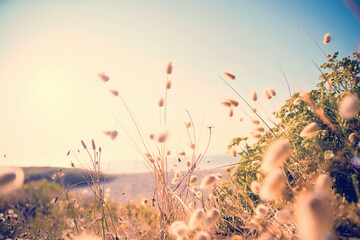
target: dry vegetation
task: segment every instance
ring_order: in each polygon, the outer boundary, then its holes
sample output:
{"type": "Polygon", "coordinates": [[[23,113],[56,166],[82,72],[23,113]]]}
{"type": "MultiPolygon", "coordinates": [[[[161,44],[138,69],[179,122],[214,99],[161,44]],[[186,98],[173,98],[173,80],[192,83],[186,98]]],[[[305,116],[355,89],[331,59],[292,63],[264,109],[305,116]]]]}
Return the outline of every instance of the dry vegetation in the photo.
{"type": "MultiPolygon", "coordinates": [[[[23,172],[17,168],[3,168],[0,177],[1,198],[0,205],[0,238],[33,239],[179,239],[300,239],[309,240],[332,239],[360,239],[360,190],[359,185],[360,149],[359,94],[360,52],[339,61],[336,54],[327,56],[328,61],[319,67],[320,79],[316,89],[306,93],[298,92],[293,94],[275,115],[279,121],[266,120],[252,105],[261,106],[257,92],[252,90],[249,102],[232,87],[231,82],[237,80],[234,74],[226,72],[221,80],[237,93],[241,102],[227,98],[222,104],[229,109],[229,117],[234,117],[239,108],[249,108],[244,119],[251,121],[255,128],[250,137],[257,139],[255,144],[249,146],[247,137],[233,139],[228,150],[234,157],[239,156],[239,164],[223,172],[209,174],[199,180],[194,173],[205,155],[211,139],[211,127],[206,149],[198,149],[195,127],[190,114],[183,126],[188,135],[187,153],[183,151],[171,153],[167,145],[167,95],[171,87],[170,75],[173,69],[171,61],[166,68],[167,77],[164,92],[158,103],[161,116],[161,131],[145,136],[135,116],[105,73],[98,74],[101,80],[111,85],[110,93],[120,99],[133,121],[141,141],[137,142],[128,134],[129,139],[152,171],[155,182],[152,196],[132,204],[121,204],[107,200],[110,192],[104,185],[106,177],[100,173],[101,148],[97,148],[93,139],[90,148],[82,141],[82,152],[88,155],[86,164],[78,159],[80,152],[69,151],[68,156],[78,160],[84,172],[76,172],[91,189],[92,198],[85,198],[73,195],[69,190],[73,185],[65,181],[66,175],[75,173],[59,171],[52,175],[51,180],[29,181],[22,186],[23,172]],[[170,157],[180,160],[170,164],[170,157]],[[187,171],[180,171],[179,165],[185,167],[187,171]]],[[[264,94],[268,102],[277,97],[274,89],[265,89],[264,94]]],[[[105,132],[113,141],[118,137],[117,129],[105,132]]],[[[330,34],[324,35],[324,44],[330,43],[330,34]]]]}

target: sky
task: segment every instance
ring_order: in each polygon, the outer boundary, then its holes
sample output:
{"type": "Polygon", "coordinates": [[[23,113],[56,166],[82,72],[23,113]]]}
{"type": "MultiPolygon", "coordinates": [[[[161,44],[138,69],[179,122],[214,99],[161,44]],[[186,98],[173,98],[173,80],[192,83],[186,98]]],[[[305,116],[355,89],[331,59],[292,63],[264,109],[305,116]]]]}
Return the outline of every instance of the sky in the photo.
{"type": "MultiPolygon", "coordinates": [[[[116,88],[135,116],[146,138],[161,131],[160,117],[161,111],[157,105],[159,98],[164,96],[167,77],[172,81],[172,87],[167,94],[167,128],[169,132],[168,147],[172,152],[171,158],[179,151],[190,152],[189,143],[184,123],[189,121],[188,112],[194,121],[198,154],[204,152],[209,136],[208,126],[213,126],[208,155],[226,155],[229,142],[235,137],[247,137],[253,128],[248,115],[255,117],[237,95],[219,79],[223,71],[229,71],[236,75],[236,81],[231,82],[232,86],[255,107],[266,109],[268,114],[278,109],[289,96],[285,81],[279,66],[283,69],[289,82],[291,92],[313,90],[318,80],[319,72],[308,57],[320,64],[327,60],[317,46],[327,53],[339,51],[342,58],[360,49],[360,23],[342,1],[327,0],[309,1],[160,1],[113,1],[109,0],[99,1],[42,0],[34,1],[9,0],[0,2],[0,109],[1,113],[0,136],[0,165],[69,167],[70,160],[76,161],[73,156],[67,157],[66,153],[70,150],[82,149],[80,139],[90,145],[91,138],[103,149],[102,160],[109,171],[136,172],[144,169],[144,164],[138,152],[133,149],[129,135],[140,146],[141,141],[128,113],[120,100],[109,93],[110,89],[116,88]],[[229,97],[240,101],[240,108],[235,109],[234,116],[230,118],[227,108],[220,104],[229,97]],[[266,101],[262,91],[267,88],[274,88],[277,94],[275,98],[266,101]],[[102,132],[116,129],[120,135],[113,141],[102,132]],[[249,98],[250,90],[257,90],[259,99],[255,105],[249,98]],[[108,83],[102,82],[96,75],[103,71],[111,78],[108,83]],[[329,45],[322,45],[323,35],[330,32],[332,39],[329,45]],[[169,61],[173,61],[173,74],[166,76],[166,66],[169,61]]],[[[86,154],[82,153],[79,161],[88,161],[86,154]]],[[[259,115],[268,116],[260,108],[259,115]]]]}

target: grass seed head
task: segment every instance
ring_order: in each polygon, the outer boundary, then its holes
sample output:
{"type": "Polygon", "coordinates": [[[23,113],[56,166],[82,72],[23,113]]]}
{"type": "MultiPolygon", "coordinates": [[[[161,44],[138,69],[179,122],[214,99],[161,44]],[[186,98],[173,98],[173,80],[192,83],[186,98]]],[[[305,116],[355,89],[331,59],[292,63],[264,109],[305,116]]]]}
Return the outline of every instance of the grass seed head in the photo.
{"type": "Polygon", "coordinates": [[[258,97],[257,99],[257,94],[256,90],[253,90],[251,93],[251,98],[253,101],[257,101],[258,97]]]}
{"type": "Polygon", "coordinates": [[[173,69],[172,62],[173,61],[169,61],[169,62],[167,65],[166,72],[169,76],[171,74],[173,69]]]}
{"type": "Polygon", "coordinates": [[[196,208],[190,217],[189,222],[189,227],[192,229],[194,229],[199,226],[202,222],[206,215],[205,211],[201,208],[197,209],[196,208]]]}
{"type": "Polygon", "coordinates": [[[251,191],[255,194],[259,194],[260,190],[261,190],[261,186],[259,182],[255,181],[253,181],[250,186],[251,191]]]}
{"type": "Polygon", "coordinates": [[[166,142],[167,138],[168,138],[169,132],[167,130],[163,130],[157,137],[157,141],[160,143],[162,143],[166,142]]]}
{"type": "Polygon", "coordinates": [[[25,177],[24,172],[21,168],[13,166],[1,166],[0,171],[0,198],[9,194],[14,191],[18,189],[22,186],[25,177]]]}
{"type": "Polygon", "coordinates": [[[292,220],[292,215],[290,211],[286,209],[283,209],[283,210],[276,212],[275,217],[276,220],[281,224],[285,224],[292,220]]]}
{"type": "Polygon", "coordinates": [[[231,104],[232,106],[237,107],[239,105],[238,101],[232,99],[228,99],[228,100],[231,104]]]}
{"type": "Polygon", "coordinates": [[[115,96],[115,97],[119,95],[119,92],[116,90],[112,89],[111,91],[110,89],[110,93],[115,96]]]}
{"type": "Polygon", "coordinates": [[[311,135],[319,130],[319,129],[318,125],[314,122],[312,123],[311,123],[304,127],[305,128],[301,131],[300,136],[302,137],[306,137],[311,135]]]}
{"type": "Polygon", "coordinates": [[[326,33],[323,38],[323,44],[327,45],[331,40],[331,36],[330,33],[326,33]]]}
{"type": "Polygon", "coordinates": [[[229,117],[233,117],[234,111],[233,113],[233,108],[230,108],[229,113],[229,117]]]}
{"type": "Polygon", "coordinates": [[[161,107],[165,106],[164,105],[164,99],[165,98],[161,97],[158,102],[158,106],[161,107]]]}
{"type": "Polygon", "coordinates": [[[196,184],[198,180],[196,176],[192,175],[190,178],[190,185],[192,185],[196,184]]]}
{"type": "Polygon", "coordinates": [[[171,233],[177,237],[181,237],[185,236],[189,233],[190,229],[189,228],[184,222],[180,221],[176,221],[172,223],[170,227],[171,229],[171,233]]]}
{"type": "Polygon", "coordinates": [[[198,233],[196,234],[194,239],[197,240],[210,240],[211,238],[211,237],[208,233],[203,231],[198,231],[200,232],[196,232],[198,233]]]}
{"type": "Polygon", "coordinates": [[[360,103],[359,97],[357,95],[353,94],[349,95],[348,95],[342,99],[339,105],[339,111],[340,115],[343,119],[348,120],[352,119],[358,112],[360,103]]]}
{"type": "Polygon", "coordinates": [[[207,230],[208,229],[216,223],[220,218],[220,211],[215,208],[213,208],[208,211],[204,220],[204,226],[207,230]]]}
{"type": "Polygon", "coordinates": [[[279,196],[280,196],[285,185],[284,177],[282,172],[281,169],[275,169],[268,175],[267,175],[261,188],[259,194],[261,199],[265,201],[269,201],[274,199],[279,196]]]}
{"type": "Polygon", "coordinates": [[[264,89],[264,94],[267,99],[270,100],[272,97],[271,93],[268,91],[268,89],[266,89],[265,91],[264,89]]]}
{"type": "Polygon", "coordinates": [[[171,89],[171,80],[168,80],[166,83],[166,89],[169,89],[167,90],[171,89]]]}
{"type": "Polygon", "coordinates": [[[266,151],[263,157],[261,169],[264,173],[268,173],[277,168],[290,156],[291,149],[289,144],[286,140],[280,139],[282,140],[277,140],[269,146],[269,147],[266,151]]]}
{"type": "Polygon", "coordinates": [[[216,178],[215,176],[211,174],[212,175],[208,175],[203,178],[200,185],[200,189],[205,189],[210,187],[216,182],[216,178]]]}
{"type": "Polygon", "coordinates": [[[256,215],[263,217],[266,215],[267,215],[267,214],[269,211],[268,207],[267,207],[264,205],[263,204],[260,204],[256,207],[255,211],[256,215]]]}
{"type": "Polygon", "coordinates": [[[252,123],[256,125],[259,125],[260,123],[260,121],[258,120],[252,120],[252,123]]]}
{"type": "Polygon", "coordinates": [[[107,82],[109,81],[109,77],[103,72],[101,73],[97,73],[98,76],[102,81],[107,82]]]}
{"type": "Polygon", "coordinates": [[[235,75],[229,72],[223,72],[223,73],[228,79],[233,80],[235,79],[235,75]]]}

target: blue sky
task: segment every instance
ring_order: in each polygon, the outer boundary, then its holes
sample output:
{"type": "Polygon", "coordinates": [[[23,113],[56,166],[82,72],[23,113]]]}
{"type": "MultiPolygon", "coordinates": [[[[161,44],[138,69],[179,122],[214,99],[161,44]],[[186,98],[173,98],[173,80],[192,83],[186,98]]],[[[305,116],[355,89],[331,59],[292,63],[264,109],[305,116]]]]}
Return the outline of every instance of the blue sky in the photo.
{"type": "MultiPolygon", "coordinates": [[[[261,96],[259,103],[271,112],[279,108],[289,95],[278,64],[283,68],[290,82],[293,93],[299,88],[309,90],[316,84],[319,73],[304,52],[320,64],[326,59],[301,26],[301,24],[326,53],[340,52],[340,56],[347,56],[358,50],[360,41],[360,24],[341,1],[17,1],[0,1],[0,109],[2,113],[2,123],[0,127],[0,154],[6,154],[8,158],[0,160],[2,164],[68,166],[70,161],[64,156],[68,149],[80,149],[80,138],[89,141],[93,137],[104,150],[104,160],[125,166],[131,171],[136,171],[135,163],[139,164],[140,156],[128,146],[127,137],[119,130],[119,138],[112,142],[101,132],[114,128],[117,118],[136,140],[136,132],[126,112],[119,101],[108,93],[109,87],[97,79],[96,72],[106,72],[134,112],[147,135],[159,131],[159,110],[156,103],[163,94],[166,77],[164,68],[170,59],[174,64],[174,71],[171,77],[173,87],[169,93],[168,112],[170,137],[169,144],[171,149],[188,148],[183,126],[187,118],[185,110],[189,110],[195,122],[200,144],[207,142],[206,126],[215,126],[209,154],[225,154],[227,145],[234,136],[248,136],[252,127],[248,118],[240,124],[239,118],[246,116],[238,109],[233,118],[229,118],[227,111],[220,103],[225,98],[237,98],[217,77],[224,71],[232,71],[248,90],[257,90],[260,96],[265,88],[274,87],[278,96],[270,102],[261,96]],[[329,32],[332,36],[332,42],[325,47],[322,43],[323,35],[329,32]]],[[[249,95],[235,81],[234,85],[244,97],[249,95]]]]}

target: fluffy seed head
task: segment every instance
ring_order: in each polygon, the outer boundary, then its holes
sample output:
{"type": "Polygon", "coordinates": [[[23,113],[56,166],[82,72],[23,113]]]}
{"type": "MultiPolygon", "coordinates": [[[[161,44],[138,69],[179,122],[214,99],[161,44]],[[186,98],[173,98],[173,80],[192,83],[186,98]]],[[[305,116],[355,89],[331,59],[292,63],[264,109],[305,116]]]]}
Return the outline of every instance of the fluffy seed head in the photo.
{"type": "Polygon", "coordinates": [[[274,89],[270,88],[265,90],[273,97],[276,96],[276,91],[275,93],[274,89]]]}
{"type": "Polygon", "coordinates": [[[171,80],[168,80],[166,83],[166,89],[169,89],[167,90],[171,89],[171,80]]]}
{"type": "Polygon", "coordinates": [[[103,72],[104,73],[97,73],[98,77],[103,81],[105,82],[109,81],[109,77],[103,72]]]}
{"type": "Polygon", "coordinates": [[[235,75],[231,73],[227,72],[223,72],[223,73],[228,79],[233,80],[235,79],[235,75]]]}
{"type": "Polygon", "coordinates": [[[259,194],[260,190],[261,190],[261,186],[259,182],[253,181],[250,186],[251,191],[255,194],[259,194]]]}
{"type": "Polygon", "coordinates": [[[209,175],[205,176],[202,180],[200,185],[200,189],[205,189],[211,187],[216,181],[216,177],[213,175],[209,175]]]}
{"type": "Polygon", "coordinates": [[[277,168],[289,157],[291,149],[289,143],[285,140],[276,140],[276,141],[272,143],[268,149],[266,151],[263,157],[263,159],[261,169],[264,173],[268,173],[277,168]]]}
{"type": "Polygon", "coordinates": [[[204,220],[204,227],[207,229],[214,225],[220,218],[220,211],[215,208],[213,208],[208,211],[204,220]]]}
{"type": "Polygon", "coordinates": [[[176,221],[172,223],[170,227],[171,229],[171,233],[176,236],[179,237],[185,236],[189,233],[190,229],[189,228],[184,222],[180,221],[176,221]]]}
{"type": "Polygon", "coordinates": [[[161,97],[158,102],[158,106],[161,107],[163,107],[164,103],[164,99],[165,98],[161,97]]]}
{"type": "Polygon", "coordinates": [[[24,173],[22,169],[22,168],[17,167],[13,166],[1,166],[0,171],[0,198],[7,195],[21,187],[24,181],[24,173]]]}
{"type": "Polygon", "coordinates": [[[329,174],[322,174],[318,176],[315,182],[315,191],[319,193],[322,193],[327,194],[331,190],[332,182],[333,184],[331,177],[330,178],[329,174]]]}
{"type": "Polygon", "coordinates": [[[233,108],[230,108],[229,113],[229,117],[232,117],[233,115],[233,108]]]}
{"type": "Polygon", "coordinates": [[[309,124],[301,131],[300,136],[302,137],[306,137],[311,135],[319,130],[319,129],[318,125],[314,122],[309,124]]]}
{"type": "Polygon", "coordinates": [[[110,90],[110,93],[115,96],[115,97],[119,95],[119,92],[118,91],[113,89],[114,90],[110,90]]]}
{"type": "Polygon", "coordinates": [[[231,103],[227,101],[222,101],[224,102],[220,103],[227,107],[231,107],[231,103]]]}
{"type": "Polygon", "coordinates": [[[206,215],[205,212],[202,208],[199,208],[194,211],[190,217],[189,222],[189,227],[192,229],[194,229],[199,226],[202,222],[206,215]]]}
{"type": "Polygon", "coordinates": [[[268,91],[268,89],[266,89],[265,91],[264,89],[264,94],[267,99],[271,99],[272,97],[271,93],[268,91]]]}
{"type": "Polygon", "coordinates": [[[163,130],[157,137],[157,141],[160,143],[163,143],[167,140],[169,133],[167,130],[163,130]]]}
{"type": "Polygon", "coordinates": [[[333,226],[334,222],[333,210],[331,205],[328,199],[318,195],[317,193],[308,192],[298,197],[296,205],[297,205],[297,222],[300,235],[302,239],[311,240],[324,239],[325,235],[332,231],[333,226]]]}
{"type": "Polygon", "coordinates": [[[339,105],[339,112],[342,118],[346,120],[350,120],[351,119],[357,114],[359,109],[360,101],[358,96],[354,94],[350,94],[352,95],[348,95],[342,99],[339,105]]]}
{"type": "Polygon", "coordinates": [[[238,101],[232,99],[228,99],[228,100],[231,104],[232,105],[235,107],[237,107],[239,103],[238,102],[238,101]]]}
{"type": "Polygon", "coordinates": [[[256,215],[263,217],[264,216],[268,213],[269,210],[268,207],[264,206],[266,205],[260,204],[256,207],[255,211],[256,215]]]}
{"type": "Polygon", "coordinates": [[[190,185],[192,185],[196,184],[198,180],[196,176],[195,177],[194,175],[190,177],[190,185]]]}
{"type": "Polygon", "coordinates": [[[206,232],[202,231],[198,231],[200,232],[196,232],[198,233],[196,234],[194,239],[197,240],[209,240],[211,239],[210,235],[206,232]]]}
{"type": "Polygon", "coordinates": [[[173,66],[172,67],[172,63],[170,60],[168,64],[167,65],[166,72],[169,76],[172,72],[173,66]]]}
{"type": "Polygon", "coordinates": [[[257,101],[257,95],[256,90],[253,90],[251,93],[251,98],[253,101],[257,101]]]}
{"type": "Polygon", "coordinates": [[[329,43],[331,41],[331,37],[330,33],[326,33],[323,38],[323,44],[325,44],[325,45],[329,43]]]}
{"type": "Polygon", "coordinates": [[[265,201],[269,201],[274,199],[278,196],[281,195],[283,188],[285,185],[284,177],[282,172],[281,169],[275,169],[268,175],[266,177],[260,191],[259,195],[261,199],[265,201]]]}
{"type": "Polygon", "coordinates": [[[276,212],[275,217],[276,220],[281,224],[285,224],[292,220],[292,215],[290,211],[286,209],[284,209],[278,212],[276,212]]]}
{"type": "Polygon", "coordinates": [[[252,123],[256,125],[259,125],[260,123],[260,121],[258,120],[252,120],[252,123]]]}

